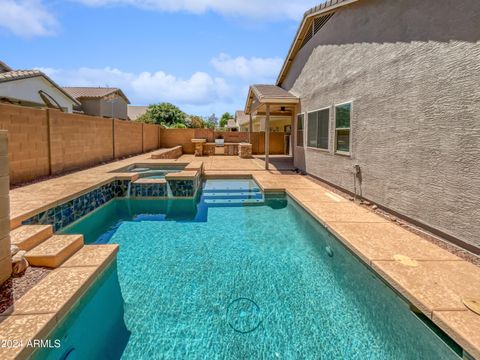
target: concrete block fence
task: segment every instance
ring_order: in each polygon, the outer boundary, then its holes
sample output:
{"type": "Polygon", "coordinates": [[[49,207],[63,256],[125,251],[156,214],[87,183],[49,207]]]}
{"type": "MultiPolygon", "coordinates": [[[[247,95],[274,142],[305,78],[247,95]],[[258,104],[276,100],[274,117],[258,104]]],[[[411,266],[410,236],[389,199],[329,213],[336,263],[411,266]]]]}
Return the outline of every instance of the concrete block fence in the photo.
{"type": "Polygon", "coordinates": [[[78,168],[87,167],[131,155],[139,154],[160,148],[160,126],[106,118],[66,113],[52,109],[38,109],[6,104],[0,104],[0,129],[7,130],[9,139],[8,152],[10,163],[10,183],[14,184],[29,181],[41,177],[60,173],[78,168]]]}
{"type": "MultiPolygon", "coordinates": [[[[60,174],[67,171],[96,165],[105,162],[162,148],[171,148],[181,145],[185,154],[194,154],[193,138],[203,138],[210,142],[219,136],[223,137],[227,143],[251,142],[253,154],[264,154],[264,132],[218,132],[211,129],[165,129],[158,125],[76,114],[66,113],[53,109],[39,109],[0,103],[0,129],[7,130],[9,139],[8,151],[10,184],[16,184],[55,174],[60,174]]],[[[284,133],[276,132],[270,134],[270,154],[284,154],[284,133]]]]}

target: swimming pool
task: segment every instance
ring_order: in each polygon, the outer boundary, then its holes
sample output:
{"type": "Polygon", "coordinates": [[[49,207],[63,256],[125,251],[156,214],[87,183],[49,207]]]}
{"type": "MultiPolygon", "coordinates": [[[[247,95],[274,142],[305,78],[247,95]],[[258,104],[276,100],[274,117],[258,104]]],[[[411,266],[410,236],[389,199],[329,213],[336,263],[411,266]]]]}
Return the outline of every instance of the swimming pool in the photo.
{"type": "MultiPolygon", "coordinates": [[[[259,202],[224,202],[208,204],[209,193],[225,194],[216,200],[231,200],[236,198],[258,197],[256,185],[247,179],[235,182],[207,182],[200,197],[193,200],[149,200],[115,199],[64,230],[68,233],[83,233],[87,243],[119,243],[118,282],[122,293],[90,292],[86,304],[98,297],[97,302],[104,303],[107,295],[113,303],[124,302],[123,318],[128,337],[120,330],[118,349],[122,349],[122,359],[420,359],[458,359],[457,354],[420,318],[409,310],[409,306],[289,197],[263,196],[259,202]]],[[[113,334],[94,327],[90,330],[96,338],[112,341],[113,334]]],[[[79,349],[91,346],[88,341],[75,344],[79,349]]],[[[105,352],[101,358],[115,358],[105,352]]],[[[100,321],[98,313],[91,321],[100,321]]],[[[97,354],[102,354],[103,348],[98,348],[97,354]]],[[[66,321],[74,323],[71,315],[66,321]]]]}

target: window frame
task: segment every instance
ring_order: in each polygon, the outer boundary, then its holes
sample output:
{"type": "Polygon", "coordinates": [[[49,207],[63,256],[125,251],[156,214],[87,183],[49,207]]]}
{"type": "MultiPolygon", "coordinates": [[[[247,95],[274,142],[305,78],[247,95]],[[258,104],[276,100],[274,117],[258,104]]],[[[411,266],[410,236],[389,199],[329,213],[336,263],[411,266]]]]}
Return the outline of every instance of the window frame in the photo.
{"type": "MultiPolygon", "coordinates": [[[[330,133],[331,133],[330,125],[331,121],[331,106],[326,106],[321,108],[320,108],[306,112],[307,118],[307,124],[306,128],[307,132],[306,136],[305,147],[309,149],[330,153],[331,144],[330,143],[331,137],[330,133]],[[308,114],[315,112],[318,112],[323,110],[327,110],[328,108],[329,112],[329,117],[328,122],[329,128],[327,134],[328,137],[327,142],[328,145],[327,148],[323,148],[308,146],[308,114]]],[[[318,133],[318,127],[317,128],[317,135],[318,133]]],[[[317,121],[317,126],[318,126],[318,122],[317,121]]],[[[317,138],[317,142],[318,144],[318,140],[317,138]]]]}
{"type": "Polygon", "coordinates": [[[295,135],[295,146],[301,148],[305,148],[306,142],[306,120],[306,112],[301,112],[296,114],[296,118],[295,135]],[[303,133],[302,135],[303,141],[303,145],[298,145],[298,117],[301,115],[303,115],[303,130],[302,128],[303,133]]]}
{"type": "Polygon", "coordinates": [[[333,128],[334,134],[334,141],[333,145],[334,149],[334,153],[335,155],[346,156],[351,157],[352,153],[352,130],[353,108],[353,100],[349,100],[351,101],[341,102],[343,103],[337,103],[333,105],[334,113],[333,118],[334,130],[333,128]],[[337,128],[336,121],[336,109],[337,107],[342,105],[346,105],[347,104],[351,105],[350,106],[350,126],[347,128],[337,128]],[[349,151],[347,152],[348,151],[337,150],[337,138],[338,130],[349,130],[349,151]]]}

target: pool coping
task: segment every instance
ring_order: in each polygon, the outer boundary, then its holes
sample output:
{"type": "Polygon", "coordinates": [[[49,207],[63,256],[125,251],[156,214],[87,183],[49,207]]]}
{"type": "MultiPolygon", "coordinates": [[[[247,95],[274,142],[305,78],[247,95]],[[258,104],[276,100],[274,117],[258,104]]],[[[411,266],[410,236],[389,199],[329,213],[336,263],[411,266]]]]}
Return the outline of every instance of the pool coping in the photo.
{"type": "Polygon", "coordinates": [[[0,316],[0,340],[16,340],[20,342],[13,346],[0,346],[0,359],[27,359],[41,347],[28,346],[28,341],[39,339],[46,339],[65,318],[99,277],[115,262],[119,247],[117,244],[106,244],[102,245],[86,245],[63,264],[51,272],[18,300],[0,316]],[[71,272],[78,277],[77,281],[72,281],[71,272]]]}
{"type": "MultiPolygon", "coordinates": [[[[364,208],[345,199],[339,199],[338,195],[305,177],[292,172],[278,171],[244,170],[240,171],[203,170],[203,178],[253,178],[265,193],[284,192],[317,221],[329,231],[348,249],[365,263],[365,265],[409,302],[416,311],[420,311],[462,347],[467,353],[475,358],[480,358],[480,316],[467,309],[461,302],[462,294],[471,294],[475,297],[480,297],[480,268],[450,253],[431,243],[427,246],[422,238],[364,208]],[[364,224],[366,228],[388,224],[396,230],[392,231],[408,238],[409,243],[405,242],[405,248],[411,252],[412,243],[419,246],[419,258],[411,259],[386,257],[372,258],[354,235],[350,235],[341,228],[346,224],[364,224]],[[338,221],[338,209],[348,209],[349,215],[359,221],[338,221]],[[449,285],[455,290],[461,287],[457,294],[450,292],[449,285]],[[436,276],[431,280],[429,270],[436,276]],[[425,250],[426,255],[421,254],[422,246],[425,250]],[[430,252],[436,255],[429,258],[430,252]]],[[[110,176],[73,193],[58,199],[52,203],[30,211],[34,213],[69,200],[111,181],[131,178],[134,174],[116,174],[106,171],[110,176]]],[[[169,164],[173,161],[158,160],[148,161],[131,158],[129,163],[169,164]]],[[[371,245],[382,249],[382,240],[380,236],[371,239],[371,245]]],[[[193,160],[190,170],[203,168],[198,160],[193,160]]],[[[71,298],[78,300],[82,294],[74,293],[71,298]]],[[[34,336],[45,336],[42,328],[34,336]]],[[[116,163],[118,169],[126,165],[116,163]]],[[[86,247],[101,245],[86,245],[86,247]]],[[[0,322],[0,335],[2,326],[0,322]]]]}

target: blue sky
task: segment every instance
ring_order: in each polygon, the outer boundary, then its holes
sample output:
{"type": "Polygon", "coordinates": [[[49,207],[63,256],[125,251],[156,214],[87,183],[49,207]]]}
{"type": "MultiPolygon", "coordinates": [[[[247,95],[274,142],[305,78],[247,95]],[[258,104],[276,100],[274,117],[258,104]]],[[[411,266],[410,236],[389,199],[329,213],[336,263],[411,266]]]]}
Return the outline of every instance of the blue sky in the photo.
{"type": "Polygon", "coordinates": [[[164,101],[175,103],[188,113],[203,115],[216,114],[243,108],[248,87],[251,83],[274,83],[304,11],[318,3],[310,0],[127,0],[0,0],[0,59],[16,69],[40,68],[62,86],[112,86],[121,87],[135,106],[164,101]]]}

